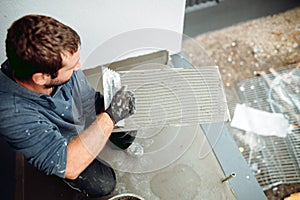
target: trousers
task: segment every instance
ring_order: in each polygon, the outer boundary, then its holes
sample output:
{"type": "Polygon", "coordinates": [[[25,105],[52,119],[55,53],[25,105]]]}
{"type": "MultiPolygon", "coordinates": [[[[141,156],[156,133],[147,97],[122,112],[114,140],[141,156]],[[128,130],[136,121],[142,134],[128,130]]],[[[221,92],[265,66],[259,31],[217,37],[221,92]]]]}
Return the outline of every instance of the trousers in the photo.
{"type": "Polygon", "coordinates": [[[62,180],[70,186],[70,187],[83,193],[88,197],[93,197],[91,198],[105,196],[111,193],[114,189],[116,185],[116,178],[114,170],[110,167],[108,163],[104,162],[105,161],[95,159],[75,180],[64,179],[62,180]]]}

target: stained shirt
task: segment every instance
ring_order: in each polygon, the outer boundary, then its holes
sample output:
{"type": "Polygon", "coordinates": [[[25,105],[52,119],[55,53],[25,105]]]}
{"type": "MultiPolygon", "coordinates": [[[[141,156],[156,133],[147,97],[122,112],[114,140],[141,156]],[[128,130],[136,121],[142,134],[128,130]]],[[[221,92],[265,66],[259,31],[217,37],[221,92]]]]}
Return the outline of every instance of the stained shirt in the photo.
{"type": "Polygon", "coordinates": [[[22,153],[30,164],[34,165],[37,169],[44,172],[49,175],[53,174],[63,178],[65,174],[67,155],[67,144],[75,137],[91,122],[95,119],[96,114],[95,105],[95,100],[99,105],[103,103],[103,97],[91,87],[84,74],[81,70],[74,72],[70,80],[66,83],[57,87],[53,95],[38,94],[27,89],[17,83],[12,78],[7,60],[1,67],[0,74],[0,135],[17,151],[22,153]]]}

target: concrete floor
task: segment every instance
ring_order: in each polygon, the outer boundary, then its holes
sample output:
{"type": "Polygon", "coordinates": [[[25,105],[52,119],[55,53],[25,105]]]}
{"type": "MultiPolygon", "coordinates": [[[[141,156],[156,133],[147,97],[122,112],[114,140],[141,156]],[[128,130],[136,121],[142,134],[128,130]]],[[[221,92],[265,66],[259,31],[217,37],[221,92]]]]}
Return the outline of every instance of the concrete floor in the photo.
{"type": "Polygon", "coordinates": [[[300,0],[223,0],[218,4],[214,6],[208,7],[194,12],[186,13],[184,23],[184,34],[190,37],[194,37],[201,34],[217,30],[243,22],[261,17],[267,16],[279,13],[290,9],[300,5],[300,0]]]}
{"type": "Polygon", "coordinates": [[[197,199],[226,199],[231,200],[236,199],[228,182],[221,181],[225,176],[220,165],[213,152],[200,126],[196,126],[176,127],[169,127],[159,131],[150,137],[144,138],[138,138],[136,142],[144,145],[144,155],[138,156],[133,156],[125,152],[111,149],[108,145],[99,157],[109,162],[116,169],[118,183],[114,194],[131,193],[136,194],[146,199],[157,200],[180,199],[184,200],[197,199]]]}
{"type": "MultiPolygon", "coordinates": [[[[227,113],[219,110],[219,115],[222,115],[221,126],[213,124],[207,124],[205,129],[199,124],[191,126],[186,126],[179,124],[175,126],[164,126],[148,128],[139,130],[135,142],[143,148],[143,153],[140,151],[123,151],[113,148],[109,145],[100,153],[99,158],[109,163],[115,169],[117,176],[117,186],[113,195],[128,193],[133,193],[148,199],[236,199],[236,198],[245,200],[249,198],[251,193],[255,193],[256,200],[265,199],[265,198],[255,179],[246,165],[239,150],[230,137],[229,133],[223,130],[224,126],[223,120],[227,118],[227,113]],[[237,172],[238,177],[233,180],[222,183],[223,178],[233,172],[237,172]],[[243,187],[239,187],[242,183],[243,187]]],[[[88,79],[94,88],[101,91],[101,70],[96,68],[84,71],[88,79]]],[[[187,60],[180,55],[172,55],[170,64],[165,66],[179,67],[189,68],[194,66],[185,61],[187,60]]],[[[138,65],[147,66],[151,69],[156,66],[162,67],[165,61],[159,57],[165,58],[164,55],[157,54],[158,57],[152,60],[146,60],[149,64],[138,62],[138,65]]],[[[213,80],[219,87],[221,84],[218,71],[214,71],[204,76],[200,75],[204,82],[209,82],[213,80]]],[[[130,72],[130,68],[137,69],[136,60],[142,60],[143,56],[125,61],[120,66],[130,72]]],[[[200,104],[204,108],[208,101],[218,102],[214,109],[222,104],[221,96],[225,94],[218,90],[220,97],[210,98],[201,98],[200,104]]],[[[167,85],[165,77],[163,80],[156,78],[155,84],[162,85],[167,85]]],[[[143,99],[136,98],[138,102],[137,109],[143,103],[143,99]]],[[[121,76],[121,83],[129,75],[123,71],[125,77],[121,76]]],[[[149,80],[142,81],[139,87],[147,84],[149,80]]],[[[218,91],[215,87],[209,91],[213,93],[218,91]]],[[[202,93],[200,89],[193,92],[202,93]]],[[[157,96],[155,91],[153,91],[153,96],[157,96]]],[[[128,88],[133,87],[129,83],[128,88]]],[[[119,68],[114,68],[117,72],[119,68]]],[[[176,89],[171,91],[176,93],[176,89]]],[[[136,80],[133,76],[131,79],[136,80]]]]}
{"type": "MultiPolygon", "coordinates": [[[[161,79],[156,76],[155,81],[150,83],[159,85],[159,91],[166,86],[175,96],[175,100],[170,100],[162,96],[169,105],[155,105],[161,109],[154,115],[157,117],[152,118],[153,107],[147,108],[144,112],[149,115],[149,120],[154,122],[158,118],[164,122],[161,126],[152,127],[144,126],[139,130],[134,144],[139,144],[129,149],[133,151],[121,151],[108,145],[104,148],[98,157],[107,162],[115,169],[117,177],[117,186],[113,195],[128,193],[132,193],[143,197],[146,199],[160,200],[177,199],[187,200],[194,199],[236,199],[231,187],[228,182],[221,183],[225,176],[223,170],[199,123],[201,118],[189,125],[182,125],[175,120],[175,125],[170,126],[166,125],[169,120],[168,113],[163,112],[178,98],[180,98],[180,92],[171,87],[167,87],[168,83],[174,79],[165,78],[161,79]],[[167,118],[162,118],[165,113],[167,118]],[[142,152],[137,148],[143,148],[142,152]],[[160,115],[156,115],[160,111],[160,115]]],[[[137,69],[138,65],[147,66],[140,63],[141,57],[125,61],[120,65],[122,69],[126,68],[129,72],[120,73],[122,84],[128,77],[138,83],[138,89],[129,83],[127,88],[136,90],[137,105],[136,105],[138,111],[140,107],[148,107],[142,103],[146,100],[137,96],[140,88],[149,84],[148,79],[146,80],[135,77],[136,73],[130,73],[137,69]],[[127,68],[124,63],[131,63],[127,68]]],[[[225,93],[215,85],[211,92],[218,92],[218,98],[211,94],[203,97],[199,104],[202,108],[204,113],[212,113],[215,109],[208,111],[205,105],[216,101],[215,107],[221,108],[225,99],[221,100],[225,93]]],[[[153,69],[158,66],[167,68],[176,66],[185,67],[180,63],[180,59],[166,65],[162,63],[168,63],[168,56],[158,54],[154,65],[152,60],[144,61],[150,63],[145,71],[153,69]],[[166,58],[167,60],[158,61],[159,57],[166,58]]],[[[101,69],[92,69],[84,71],[88,79],[94,88],[102,92],[101,75],[101,69]]],[[[220,88],[221,82],[217,68],[211,72],[199,79],[207,83],[207,85],[201,88],[194,88],[197,93],[202,94],[212,79],[220,88]]],[[[220,109],[216,117],[208,121],[213,122],[219,119],[218,123],[225,119],[227,109],[220,109]]],[[[152,90],[152,102],[157,102],[153,96],[163,95],[152,90]]],[[[188,91],[189,85],[180,82],[181,78],[176,76],[177,79],[188,91]]],[[[181,103],[194,103],[187,100],[181,103]]],[[[200,76],[195,69],[195,76],[200,76]]],[[[144,90],[142,93],[147,96],[144,90]]],[[[129,124],[126,120],[124,124],[129,124]]],[[[138,122],[138,120],[134,121],[132,117],[133,122],[138,122]]],[[[168,92],[164,95],[170,95],[168,92]]],[[[208,116],[204,119],[207,121],[208,116]]],[[[118,67],[114,70],[118,71],[118,67]]],[[[181,109],[185,106],[181,105],[181,109]]]]}
{"type": "MultiPolygon", "coordinates": [[[[284,12],[265,17],[258,18],[242,23],[207,33],[202,34],[189,40],[185,40],[183,45],[186,53],[191,63],[195,66],[202,66],[203,58],[207,58],[205,63],[214,63],[219,66],[224,85],[229,107],[234,108],[237,103],[241,103],[239,97],[237,83],[243,80],[257,76],[260,73],[271,73],[271,68],[277,71],[290,67],[295,68],[300,63],[299,56],[300,51],[299,44],[300,44],[299,31],[300,7],[295,7],[284,12]]],[[[281,184],[273,187],[265,192],[268,198],[274,200],[280,200],[288,196],[293,193],[300,191],[300,184],[281,184]]],[[[300,2],[295,2],[298,6],[300,2]]],[[[230,113],[233,114],[233,108],[230,113]]]]}

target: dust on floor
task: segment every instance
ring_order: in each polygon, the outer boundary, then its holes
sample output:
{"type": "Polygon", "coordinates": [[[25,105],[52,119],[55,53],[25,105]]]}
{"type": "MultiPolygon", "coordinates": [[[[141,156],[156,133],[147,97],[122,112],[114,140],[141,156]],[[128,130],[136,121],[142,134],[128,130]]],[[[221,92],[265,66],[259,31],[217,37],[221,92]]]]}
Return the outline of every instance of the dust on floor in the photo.
{"type": "MultiPolygon", "coordinates": [[[[300,6],[285,12],[245,22],[223,29],[203,34],[193,38],[186,37],[183,43],[182,49],[191,63],[195,66],[200,66],[215,65],[219,66],[224,85],[229,107],[233,107],[237,102],[238,96],[237,87],[237,83],[242,80],[254,77],[262,73],[270,73],[270,69],[275,71],[291,65],[300,67],[300,6]]],[[[279,185],[265,191],[267,198],[271,200],[278,200],[288,196],[293,193],[300,191],[300,183],[279,185]]]]}

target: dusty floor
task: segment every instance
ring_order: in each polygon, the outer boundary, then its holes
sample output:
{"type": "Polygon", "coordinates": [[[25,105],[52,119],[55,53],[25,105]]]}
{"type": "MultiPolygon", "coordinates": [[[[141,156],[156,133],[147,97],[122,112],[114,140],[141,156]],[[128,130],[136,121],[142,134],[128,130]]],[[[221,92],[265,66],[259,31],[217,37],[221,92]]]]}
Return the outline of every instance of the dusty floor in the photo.
{"type": "MultiPolygon", "coordinates": [[[[259,75],[261,72],[270,73],[270,68],[277,70],[289,66],[300,66],[300,6],[282,13],[249,21],[230,27],[216,31],[200,35],[194,38],[189,38],[183,41],[183,49],[189,60],[194,66],[215,65],[219,66],[221,74],[224,84],[229,106],[236,103],[236,98],[237,94],[236,85],[239,81],[259,75]]],[[[273,200],[282,199],[292,193],[300,191],[300,184],[280,185],[264,192],[268,198],[273,200]]]]}

